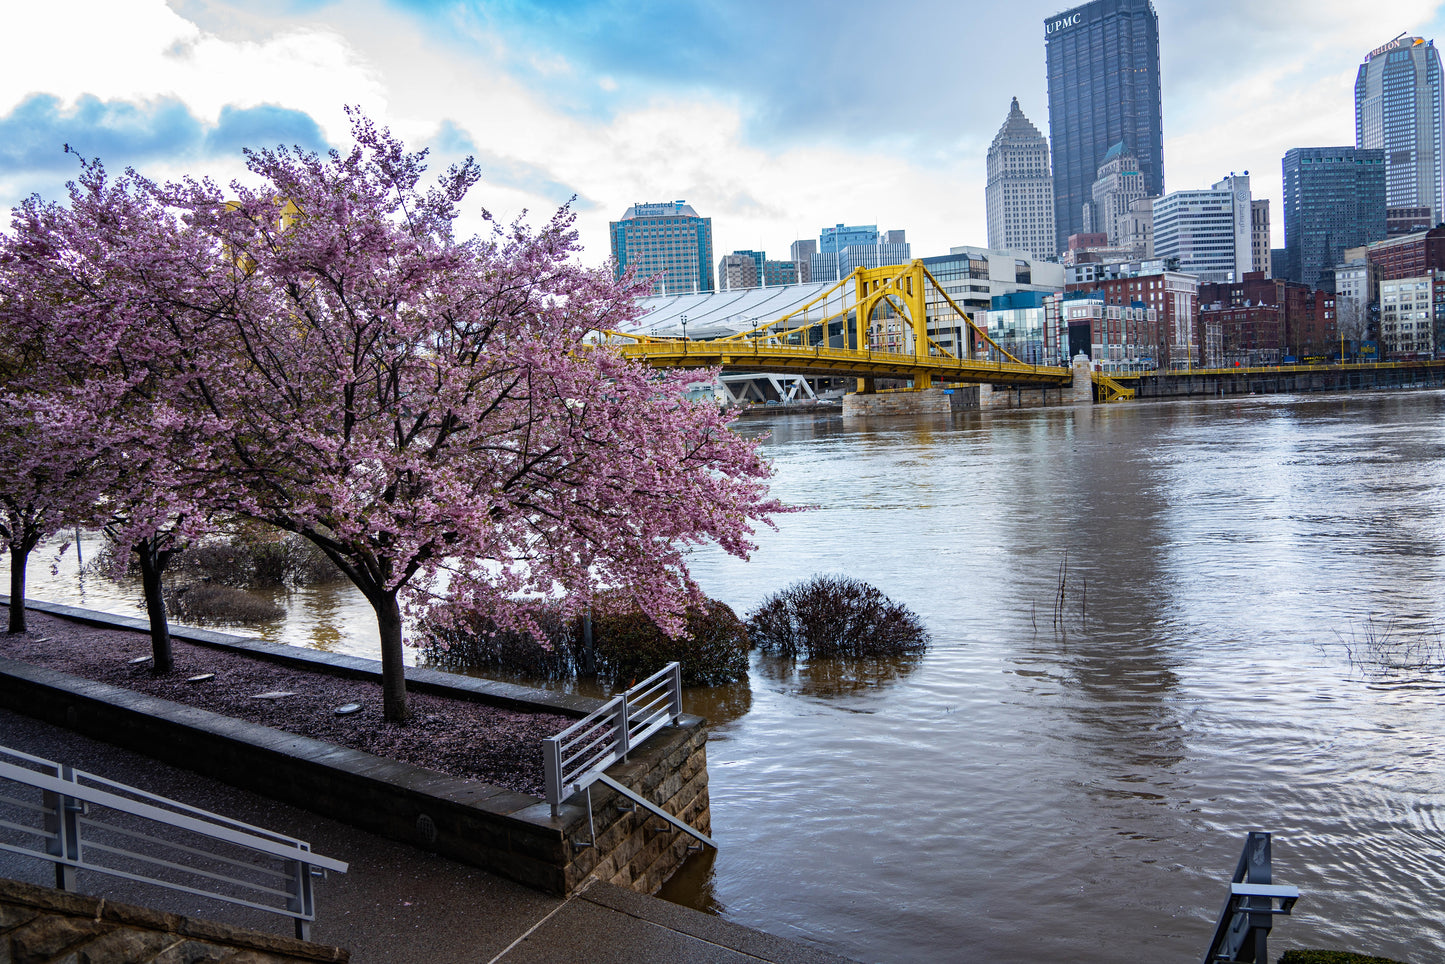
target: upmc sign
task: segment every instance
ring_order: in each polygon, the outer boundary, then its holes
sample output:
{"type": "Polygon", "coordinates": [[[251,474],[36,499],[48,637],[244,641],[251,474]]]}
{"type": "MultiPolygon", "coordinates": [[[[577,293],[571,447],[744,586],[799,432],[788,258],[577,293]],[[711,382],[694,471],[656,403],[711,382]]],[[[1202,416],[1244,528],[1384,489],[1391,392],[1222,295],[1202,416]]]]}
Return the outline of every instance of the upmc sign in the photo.
{"type": "Polygon", "coordinates": [[[1045,27],[1046,36],[1067,28],[1075,26],[1082,20],[1082,12],[1077,12],[1068,16],[1052,20],[1053,21],[1046,21],[1045,27]]]}

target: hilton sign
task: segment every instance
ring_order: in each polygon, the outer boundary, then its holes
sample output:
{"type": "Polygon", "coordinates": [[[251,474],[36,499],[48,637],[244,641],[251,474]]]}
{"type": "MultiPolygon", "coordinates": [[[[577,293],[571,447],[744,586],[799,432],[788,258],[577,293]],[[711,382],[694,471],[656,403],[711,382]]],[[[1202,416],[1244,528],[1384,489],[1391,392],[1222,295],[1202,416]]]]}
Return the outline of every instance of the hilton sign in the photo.
{"type": "Polygon", "coordinates": [[[1082,13],[1077,12],[1068,16],[1050,21],[1046,21],[1045,27],[1047,36],[1064,29],[1075,26],[1081,22],[1082,18],[1082,13]]]}

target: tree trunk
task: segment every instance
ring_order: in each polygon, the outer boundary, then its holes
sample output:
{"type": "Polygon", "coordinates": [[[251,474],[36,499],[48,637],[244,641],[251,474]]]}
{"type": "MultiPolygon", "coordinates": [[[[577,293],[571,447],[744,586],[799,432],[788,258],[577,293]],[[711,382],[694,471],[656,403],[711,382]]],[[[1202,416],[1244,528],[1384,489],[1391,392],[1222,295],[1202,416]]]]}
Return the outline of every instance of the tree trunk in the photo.
{"type": "Polygon", "coordinates": [[[383,707],[385,719],[390,722],[403,723],[409,719],[409,710],[407,705],[405,671],[403,659],[403,643],[402,622],[396,589],[369,597],[377,616],[382,664],[383,707]]]}
{"type": "Polygon", "coordinates": [[[152,671],[157,674],[170,673],[174,667],[172,642],[169,632],[165,602],[163,596],[162,575],[171,553],[158,550],[153,540],[146,539],[136,545],[135,550],[139,556],[144,597],[149,620],[153,655],[152,671]]]}
{"type": "Polygon", "coordinates": [[[26,568],[28,561],[29,550],[19,545],[13,544],[9,547],[11,556],[10,591],[8,630],[10,634],[26,633],[27,629],[25,604],[26,588],[26,568]]]}

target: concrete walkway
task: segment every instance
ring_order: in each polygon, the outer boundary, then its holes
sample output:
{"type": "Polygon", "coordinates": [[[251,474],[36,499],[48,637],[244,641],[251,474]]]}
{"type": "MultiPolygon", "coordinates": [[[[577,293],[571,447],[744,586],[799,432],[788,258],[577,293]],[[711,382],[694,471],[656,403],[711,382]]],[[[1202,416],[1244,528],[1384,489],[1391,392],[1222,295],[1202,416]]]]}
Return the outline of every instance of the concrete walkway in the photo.
{"type": "MultiPolygon", "coordinates": [[[[312,939],[350,949],[355,964],[568,964],[665,964],[769,962],[839,964],[844,958],[620,888],[596,883],[567,901],[536,892],[506,879],[190,773],[0,708],[0,743],[310,842],[315,852],[349,862],[350,872],[317,881],[317,916],[312,939]]],[[[80,889],[90,894],[285,935],[292,931],[289,919],[90,873],[80,874],[80,889]]],[[[50,864],[0,852],[0,876],[42,885],[54,883],[50,864]]]]}

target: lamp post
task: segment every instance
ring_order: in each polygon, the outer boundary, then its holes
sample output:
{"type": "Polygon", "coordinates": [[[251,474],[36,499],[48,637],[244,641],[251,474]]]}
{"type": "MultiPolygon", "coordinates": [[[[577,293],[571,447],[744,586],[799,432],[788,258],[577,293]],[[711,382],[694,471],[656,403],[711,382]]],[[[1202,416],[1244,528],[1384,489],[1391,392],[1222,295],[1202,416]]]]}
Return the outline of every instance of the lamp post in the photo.
{"type": "Polygon", "coordinates": [[[682,314],[680,317],[680,322],[682,327],[684,344],[683,348],[685,354],[688,349],[687,330],[687,323],[688,319],[686,314],[682,314]]]}

